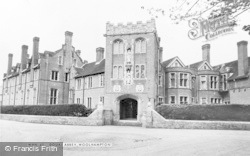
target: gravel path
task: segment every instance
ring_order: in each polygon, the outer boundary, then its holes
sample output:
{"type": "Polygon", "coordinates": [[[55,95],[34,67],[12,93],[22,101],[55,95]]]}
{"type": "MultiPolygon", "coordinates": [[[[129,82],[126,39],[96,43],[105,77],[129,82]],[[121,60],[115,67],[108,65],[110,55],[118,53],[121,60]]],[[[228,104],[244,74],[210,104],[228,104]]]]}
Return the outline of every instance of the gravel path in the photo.
{"type": "Polygon", "coordinates": [[[81,126],[59,125],[39,124],[0,120],[0,141],[13,142],[51,142],[78,143],[84,144],[87,143],[106,143],[111,146],[105,147],[64,147],[64,156],[85,155],[127,155],[131,156],[136,155],[152,155],[156,156],[165,155],[203,155],[223,155],[227,156],[234,155],[250,155],[250,131],[213,130],[195,130],[173,129],[147,129],[139,127],[99,126],[101,127],[90,126],[81,126]]]}

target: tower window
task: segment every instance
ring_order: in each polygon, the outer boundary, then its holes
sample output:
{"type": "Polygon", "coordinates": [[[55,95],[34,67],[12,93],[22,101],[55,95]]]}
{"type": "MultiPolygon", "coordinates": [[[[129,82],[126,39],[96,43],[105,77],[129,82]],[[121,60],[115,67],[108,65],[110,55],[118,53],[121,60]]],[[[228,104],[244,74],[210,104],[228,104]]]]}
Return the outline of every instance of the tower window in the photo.
{"type": "Polygon", "coordinates": [[[123,67],[122,66],[118,66],[118,79],[122,79],[123,77],[123,67]]]}
{"type": "Polygon", "coordinates": [[[51,88],[50,93],[50,104],[56,104],[57,102],[57,89],[55,89],[51,88]]]}
{"type": "Polygon", "coordinates": [[[139,78],[140,76],[140,69],[139,65],[136,65],[135,72],[135,78],[139,78]]]}
{"type": "Polygon", "coordinates": [[[68,82],[69,80],[69,73],[65,73],[65,82],[68,82]]]}
{"type": "Polygon", "coordinates": [[[117,66],[113,66],[113,78],[116,79],[118,78],[118,67],[117,66]]]}
{"type": "Polygon", "coordinates": [[[62,62],[62,56],[58,56],[58,65],[62,65],[63,60],[62,62]]]}
{"type": "Polygon", "coordinates": [[[124,52],[124,45],[122,41],[120,40],[116,40],[113,45],[113,53],[116,54],[123,54],[124,52]]]}
{"type": "Polygon", "coordinates": [[[135,43],[135,53],[146,53],[146,40],[141,38],[139,39],[137,39],[135,43]]]}
{"type": "Polygon", "coordinates": [[[145,74],[146,76],[145,71],[145,65],[141,65],[141,78],[145,78],[146,77],[145,74]]]}
{"type": "Polygon", "coordinates": [[[58,71],[52,71],[51,74],[51,80],[56,80],[57,82],[58,78],[58,71]]]}

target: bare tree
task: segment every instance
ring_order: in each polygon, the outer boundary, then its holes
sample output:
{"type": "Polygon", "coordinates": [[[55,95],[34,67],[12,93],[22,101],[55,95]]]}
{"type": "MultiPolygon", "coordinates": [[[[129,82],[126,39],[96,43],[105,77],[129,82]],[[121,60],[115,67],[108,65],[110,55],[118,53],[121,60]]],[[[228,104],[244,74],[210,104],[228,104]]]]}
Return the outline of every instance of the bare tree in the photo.
{"type": "MultiPolygon", "coordinates": [[[[180,22],[189,20],[192,18],[206,17],[208,19],[219,17],[227,14],[230,19],[235,21],[235,24],[237,24],[237,18],[236,18],[249,9],[250,9],[250,0],[175,0],[175,4],[169,9],[170,15],[169,13],[169,17],[175,24],[179,24],[180,22]]],[[[159,18],[161,16],[165,16],[166,10],[165,10],[161,8],[152,8],[148,9],[143,7],[142,5],[141,9],[148,11],[149,14],[155,18],[159,18]]],[[[250,26],[248,25],[247,25],[243,27],[243,30],[250,32],[249,28],[250,26]]]]}

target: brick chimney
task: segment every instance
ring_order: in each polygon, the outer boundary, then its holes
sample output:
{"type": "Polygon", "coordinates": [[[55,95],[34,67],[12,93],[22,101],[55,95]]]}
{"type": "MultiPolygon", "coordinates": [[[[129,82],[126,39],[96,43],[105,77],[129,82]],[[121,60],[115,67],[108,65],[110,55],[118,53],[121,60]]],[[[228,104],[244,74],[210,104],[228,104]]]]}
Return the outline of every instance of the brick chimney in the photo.
{"type": "Polygon", "coordinates": [[[22,48],[21,58],[21,62],[20,71],[21,71],[26,68],[27,61],[27,57],[28,53],[27,55],[28,47],[27,45],[23,45],[22,48]]]}
{"type": "Polygon", "coordinates": [[[96,49],[96,62],[100,62],[104,57],[104,48],[103,47],[99,47],[97,48],[96,49]]]}
{"type": "Polygon", "coordinates": [[[73,45],[72,44],[72,39],[73,33],[68,31],[66,31],[65,34],[65,44],[69,46],[73,45]]]}
{"type": "Polygon", "coordinates": [[[210,64],[210,44],[206,44],[202,46],[202,60],[205,61],[209,62],[210,64]]]}
{"type": "Polygon", "coordinates": [[[8,56],[8,64],[7,75],[10,75],[11,74],[12,64],[13,58],[13,54],[9,53],[8,56]]]}
{"type": "Polygon", "coordinates": [[[38,64],[38,57],[39,43],[39,38],[38,37],[34,37],[33,40],[33,52],[32,56],[33,54],[32,59],[32,67],[38,64]]]}
{"type": "Polygon", "coordinates": [[[248,42],[246,41],[241,41],[237,43],[238,49],[238,76],[242,76],[248,73],[248,55],[247,46],[248,42]]]}

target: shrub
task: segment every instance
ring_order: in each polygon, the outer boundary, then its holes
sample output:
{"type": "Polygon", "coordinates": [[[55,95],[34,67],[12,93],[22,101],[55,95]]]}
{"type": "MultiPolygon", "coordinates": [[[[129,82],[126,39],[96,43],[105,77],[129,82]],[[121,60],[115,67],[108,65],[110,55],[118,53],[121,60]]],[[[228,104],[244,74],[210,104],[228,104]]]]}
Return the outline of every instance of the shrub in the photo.
{"type": "Polygon", "coordinates": [[[77,116],[86,117],[93,112],[92,111],[92,110],[87,108],[83,105],[75,104],[68,104],[64,105],[31,105],[13,106],[1,106],[1,113],[4,114],[18,114],[35,115],[39,115],[58,116],[77,116]]]}
{"type": "Polygon", "coordinates": [[[156,111],[164,117],[164,118],[169,119],[193,120],[212,120],[233,121],[250,121],[250,105],[162,105],[158,107],[156,107],[156,111]]]}

